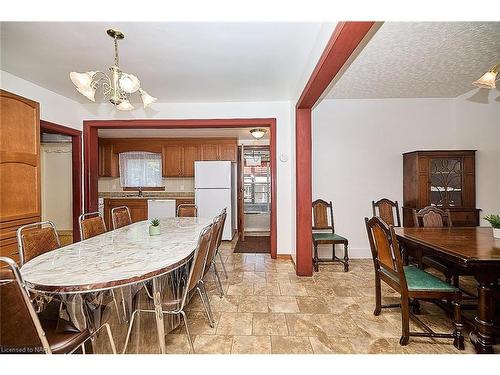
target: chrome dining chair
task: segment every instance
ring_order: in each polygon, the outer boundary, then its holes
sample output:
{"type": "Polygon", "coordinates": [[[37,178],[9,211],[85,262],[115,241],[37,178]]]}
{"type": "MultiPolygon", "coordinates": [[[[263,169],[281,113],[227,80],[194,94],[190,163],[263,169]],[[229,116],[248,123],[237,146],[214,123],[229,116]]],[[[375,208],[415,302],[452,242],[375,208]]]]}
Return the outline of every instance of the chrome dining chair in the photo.
{"type": "Polygon", "coordinates": [[[80,215],[78,219],[80,234],[80,238],[83,240],[94,237],[101,234],[105,233],[107,231],[105,223],[103,218],[99,212],[90,212],[92,213],[87,213],[80,215]]]}
{"type": "Polygon", "coordinates": [[[125,226],[130,225],[132,222],[130,211],[128,207],[126,206],[118,206],[120,207],[116,207],[111,210],[111,215],[112,219],[113,229],[118,229],[125,226]]]}
{"type": "Polygon", "coordinates": [[[50,221],[44,221],[29,224],[19,227],[17,231],[17,239],[21,266],[30,260],[38,256],[61,247],[59,238],[54,224],[50,221]]]}
{"type": "MultiPolygon", "coordinates": [[[[199,236],[198,243],[193,255],[189,269],[188,277],[178,281],[182,283],[179,297],[161,303],[162,307],[162,313],[166,315],[180,315],[183,319],[191,351],[195,353],[193,342],[190,333],[186,314],[184,310],[189,295],[196,289],[202,301],[210,326],[214,327],[215,324],[210,305],[210,302],[204,285],[203,278],[205,268],[211,240],[213,233],[213,224],[210,224],[202,230],[199,236]]],[[[123,353],[126,351],[130,337],[134,321],[137,314],[141,312],[146,313],[151,313],[156,314],[156,310],[140,309],[136,309],[132,314],[124,346],[123,353]]],[[[154,298],[161,298],[159,295],[154,298]]],[[[156,317],[158,323],[160,319],[156,317]]]]}
{"type": "Polygon", "coordinates": [[[221,228],[218,236],[216,254],[219,258],[226,280],[228,279],[228,276],[224,261],[223,260],[222,255],[220,251],[220,247],[226,219],[227,217],[227,210],[225,207],[221,212],[222,219],[221,228]]]}
{"type": "Polygon", "coordinates": [[[222,298],[224,294],[224,291],[216,264],[215,259],[217,252],[219,241],[222,233],[224,221],[223,213],[214,218],[213,223],[212,234],[211,238],[205,267],[203,275],[205,277],[211,270],[214,280],[218,286],[220,298],[222,298]]]}
{"type": "Polygon", "coordinates": [[[109,325],[105,323],[92,333],[88,329],[76,332],[57,332],[57,320],[39,318],[31,301],[28,290],[17,265],[12,259],[5,257],[0,257],[0,312],[0,347],[3,353],[25,353],[34,354],[38,353],[55,354],[71,354],[80,348],[85,355],[85,343],[94,337],[105,326],[112,352],[116,355],[116,348],[109,325]]]}
{"type": "Polygon", "coordinates": [[[198,210],[196,205],[194,204],[180,204],[177,208],[177,214],[176,212],[177,217],[197,217],[198,215],[198,210]]]}

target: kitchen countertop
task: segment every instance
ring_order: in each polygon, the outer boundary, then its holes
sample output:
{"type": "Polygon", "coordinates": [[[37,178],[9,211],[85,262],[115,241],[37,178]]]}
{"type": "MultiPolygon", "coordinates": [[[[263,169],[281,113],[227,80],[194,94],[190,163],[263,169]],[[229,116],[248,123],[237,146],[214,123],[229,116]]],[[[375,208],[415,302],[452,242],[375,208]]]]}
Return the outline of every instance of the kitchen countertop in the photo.
{"type": "Polygon", "coordinates": [[[169,199],[194,199],[194,192],[157,192],[145,191],[141,197],[136,191],[131,191],[129,192],[99,192],[99,198],[114,199],[169,199]]]}

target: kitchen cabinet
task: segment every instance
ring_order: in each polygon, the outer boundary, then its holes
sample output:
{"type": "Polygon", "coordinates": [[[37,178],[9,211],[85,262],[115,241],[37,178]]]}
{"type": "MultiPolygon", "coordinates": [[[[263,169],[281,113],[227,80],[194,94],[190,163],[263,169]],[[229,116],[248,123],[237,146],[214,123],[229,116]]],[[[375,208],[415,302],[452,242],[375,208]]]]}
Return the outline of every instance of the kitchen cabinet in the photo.
{"type": "Polygon", "coordinates": [[[0,89],[0,255],[11,257],[18,262],[18,256],[16,236],[16,231],[20,226],[40,221],[41,209],[40,156],[40,134],[39,103],[30,100],[0,89]]]}
{"type": "Polygon", "coordinates": [[[183,157],[183,147],[180,145],[173,144],[171,145],[164,145],[162,151],[163,156],[162,159],[163,160],[162,164],[163,176],[166,177],[178,177],[182,176],[183,164],[182,165],[183,157]]]}
{"type": "Polygon", "coordinates": [[[201,160],[205,161],[209,161],[218,160],[218,144],[216,143],[202,143],[201,146],[201,160]]]}
{"type": "Polygon", "coordinates": [[[413,209],[419,210],[430,205],[450,211],[453,226],[479,226],[479,211],[476,207],[475,184],[475,150],[448,150],[446,151],[416,151],[403,154],[403,223],[405,227],[414,226],[413,209]]]}
{"type": "Polygon", "coordinates": [[[100,139],[99,141],[98,154],[99,152],[98,169],[99,177],[119,177],[119,156],[114,151],[113,143],[108,140],[104,140],[100,139]]]}
{"type": "Polygon", "coordinates": [[[205,143],[201,144],[201,160],[208,161],[219,160],[230,161],[237,162],[237,142],[226,143],[228,142],[219,142],[217,143],[205,143]]]}
{"type": "Polygon", "coordinates": [[[104,198],[104,217],[107,230],[113,230],[111,215],[111,210],[116,207],[125,206],[129,208],[131,216],[132,222],[136,222],[140,221],[147,220],[148,216],[147,198],[104,198]]]}
{"type": "Polygon", "coordinates": [[[184,145],[183,148],[183,171],[182,175],[185,177],[194,177],[194,162],[200,159],[200,147],[197,145],[184,145]]]}

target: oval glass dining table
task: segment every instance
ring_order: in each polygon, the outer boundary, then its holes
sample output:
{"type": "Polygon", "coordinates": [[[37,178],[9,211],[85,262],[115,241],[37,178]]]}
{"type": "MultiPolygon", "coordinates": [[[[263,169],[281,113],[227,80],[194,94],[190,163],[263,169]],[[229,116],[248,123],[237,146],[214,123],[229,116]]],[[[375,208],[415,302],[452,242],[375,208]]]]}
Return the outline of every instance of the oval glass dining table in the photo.
{"type": "Polygon", "coordinates": [[[166,218],[160,220],[161,235],[149,236],[149,222],[145,221],[134,223],[128,226],[99,235],[89,239],[48,252],[29,261],[21,267],[21,273],[29,290],[38,294],[63,296],[82,295],[95,295],[107,290],[129,286],[139,285],[152,279],[154,305],[160,350],[165,354],[165,332],[162,309],[162,294],[160,278],[170,274],[190,261],[196,247],[199,235],[203,228],[209,224],[211,220],[200,218],[166,218]]]}

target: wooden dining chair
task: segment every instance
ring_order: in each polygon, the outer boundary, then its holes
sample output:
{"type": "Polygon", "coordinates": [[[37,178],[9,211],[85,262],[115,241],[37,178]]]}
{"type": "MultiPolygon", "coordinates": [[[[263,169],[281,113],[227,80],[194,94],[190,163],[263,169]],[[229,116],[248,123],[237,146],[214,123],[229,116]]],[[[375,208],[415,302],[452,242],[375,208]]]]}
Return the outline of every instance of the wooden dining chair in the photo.
{"type": "Polygon", "coordinates": [[[376,201],[372,201],[373,216],[377,216],[381,218],[385,222],[389,225],[393,225],[396,227],[401,227],[401,222],[400,218],[398,202],[396,201],[392,201],[386,198],[383,198],[375,202],[376,201]]]}
{"type": "Polygon", "coordinates": [[[211,271],[214,279],[218,286],[220,298],[222,298],[224,294],[223,288],[217,267],[215,262],[218,246],[219,239],[222,235],[224,221],[223,212],[213,219],[212,232],[204,273],[204,277],[211,271]]]}
{"type": "Polygon", "coordinates": [[[404,266],[397,238],[393,226],[388,226],[380,217],[374,217],[370,219],[365,218],[365,222],[375,270],[375,306],[374,315],[379,315],[382,308],[395,307],[394,305],[382,305],[381,286],[381,280],[401,295],[402,333],[400,340],[400,345],[407,345],[410,337],[453,338],[453,345],[460,350],[464,350],[464,338],[462,334],[463,325],[461,319],[461,301],[462,295],[459,289],[424,271],[412,265],[404,266]],[[410,300],[443,300],[451,301],[454,307],[454,329],[452,333],[436,333],[416,316],[410,312],[410,300]],[[426,332],[410,332],[409,320],[411,316],[426,332]]]}
{"type": "Polygon", "coordinates": [[[54,224],[50,221],[45,221],[41,222],[33,223],[19,227],[17,231],[17,239],[21,266],[32,259],[38,256],[61,247],[59,238],[54,224]]]}
{"type": "Polygon", "coordinates": [[[97,236],[106,232],[106,226],[103,218],[99,212],[90,212],[92,213],[87,213],[80,215],[78,220],[79,224],[80,234],[80,238],[83,240],[97,236]]]}
{"type": "MultiPolygon", "coordinates": [[[[215,323],[210,305],[209,298],[207,294],[203,280],[204,273],[212,235],[213,235],[213,224],[210,224],[202,230],[199,236],[198,243],[190,263],[188,275],[184,283],[181,284],[182,289],[178,299],[172,299],[162,302],[163,314],[170,315],[181,315],[183,320],[192,353],[195,353],[194,347],[188,324],[187,317],[184,309],[190,295],[196,290],[200,297],[208,319],[210,327],[214,327],[215,323]]],[[[126,351],[132,328],[135,317],[139,312],[144,312],[156,314],[155,310],[136,309],[132,314],[124,346],[123,353],[126,351]]]]}
{"type": "Polygon", "coordinates": [[[57,319],[44,319],[39,317],[31,301],[29,294],[18,267],[12,259],[5,257],[0,257],[0,347],[2,353],[18,353],[35,354],[39,353],[54,354],[70,354],[79,349],[85,355],[85,343],[96,335],[102,327],[106,328],[112,351],[116,354],[115,346],[109,324],[103,324],[95,331],[91,333],[88,329],[81,331],[68,331],[60,332],[57,328],[57,319]]]}
{"type": "Polygon", "coordinates": [[[198,210],[196,205],[194,204],[180,204],[177,208],[177,217],[197,217],[198,215],[198,210]]]}
{"type": "Polygon", "coordinates": [[[313,223],[312,230],[312,240],[314,248],[314,252],[313,263],[315,272],[319,271],[319,263],[322,262],[326,263],[339,262],[344,265],[344,272],[348,272],[349,267],[348,248],[348,240],[345,238],[335,233],[333,215],[333,209],[332,202],[327,202],[321,199],[317,199],[312,204],[313,223]],[[332,244],[332,255],[331,259],[319,258],[318,253],[318,244],[332,244]],[[335,255],[335,245],[340,244],[344,246],[344,258],[341,259],[335,255]]]}
{"type": "Polygon", "coordinates": [[[112,209],[111,212],[112,219],[113,229],[118,229],[125,226],[130,225],[132,222],[130,211],[128,207],[126,206],[120,206],[112,209]]]}

